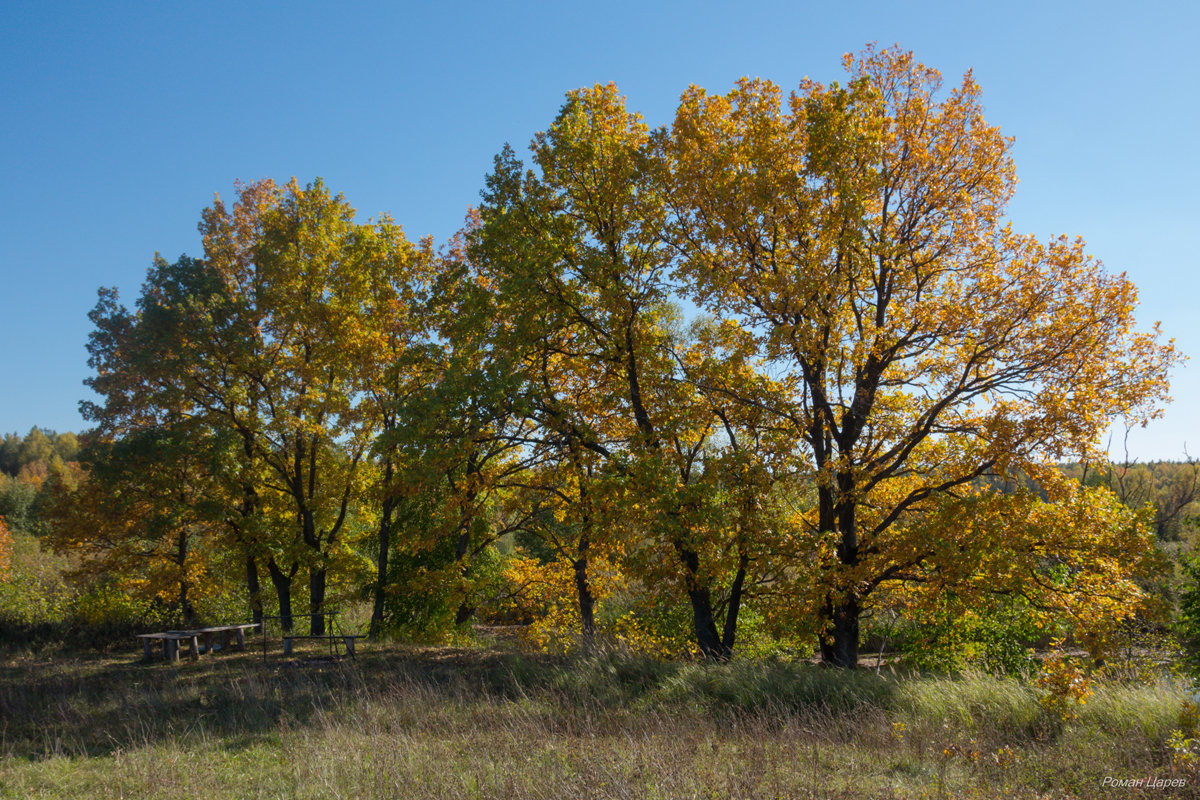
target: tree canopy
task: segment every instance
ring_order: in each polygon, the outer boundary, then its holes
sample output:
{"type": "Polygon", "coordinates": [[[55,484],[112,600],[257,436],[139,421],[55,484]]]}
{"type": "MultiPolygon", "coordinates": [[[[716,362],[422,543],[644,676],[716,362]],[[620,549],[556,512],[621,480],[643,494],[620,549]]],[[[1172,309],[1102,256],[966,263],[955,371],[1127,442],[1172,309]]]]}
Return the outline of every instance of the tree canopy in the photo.
{"type": "MultiPolygon", "coordinates": [[[[1145,519],[1104,488],[1061,478],[1056,460],[1096,460],[1100,435],[1115,418],[1142,422],[1159,412],[1178,353],[1157,331],[1135,326],[1136,290],[1125,275],[1108,273],[1077,238],[1039,239],[1012,229],[1003,215],[1017,183],[1010,142],[987,120],[971,73],[947,92],[938,73],[897,48],[847,55],[845,84],[807,81],[789,94],[765,79],[742,79],[726,95],[688,88],[671,125],[653,130],[611,84],[576,90],[529,148],[528,164],[506,145],[464,230],[443,252],[410,241],[390,218],[360,224],[348,202],[322,185],[251,183],[202,212],[203,258],[156,259],[133,311],[101,289],[89,349],[99,403],[85,403],[87,484],[64,503],[62,546],[90,553],[105,570],[130,571],[153,559],[145,578],[185,609],[204,571],[240,565],[250,607],[264,613],[263,569],[289,628],[295,591],[315,615],[336,596],[373,598],[372,633],[441,618],[462,624],[487,603],[568,621],[587,642],[603,635],[636,636],[646,608],[685,608],[691,650],[710,658],[729,658],[745,616],[816,642],[828,664],[856,665],[862,617],[884,608],[916,614],[952,599],[982,606],[1018,597],[1044,625],[1063,625],[1100,647],[1111,624],[1138,611],[1155,548],[1145,519]],[[1024,479],[1038,487],[1000,492],[996,486],[1024,479]]],[[[11,472],[27,451],[52,445],[4,440],[0,467],[11,472]]]]}

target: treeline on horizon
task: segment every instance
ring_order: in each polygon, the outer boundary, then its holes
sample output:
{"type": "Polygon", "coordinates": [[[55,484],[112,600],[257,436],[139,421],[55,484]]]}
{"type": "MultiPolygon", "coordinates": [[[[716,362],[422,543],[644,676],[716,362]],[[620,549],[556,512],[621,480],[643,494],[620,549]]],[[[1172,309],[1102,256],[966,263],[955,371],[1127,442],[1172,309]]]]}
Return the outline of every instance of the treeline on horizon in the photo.
{"type": "Polygon", "coordinates": [[[91,617],[153,607],[189,622],[204,616],[278,613],[290,628],[296,615],[359,601],[371,607],[370,633],[438,639],[474,619],[526,623],[530,638],[550,649],[607,639],[647,653],[727,659],[735,652],[818,649],[826,664],[854,667],[867,628],[906,626],[925,648],[1014,654],[1013,642],[1072,639],[1102,656],[1133,621],[1166,618],[1175,588],[1163,555],[1186,549],[1197,477],[1194,464],[1057,466],[1071,457],[1098,464],[1097,441],[1115,418],[1142,422],[1158,413],[1177,351],[1133,322],[1134,288],[1123,275],[1108,275],[1075,239],[1041,240],[1012,231],[1002,217],[1016,181],[1009,140],[985,120],[971,75],[950,91],[908,52],[870,48],[846,60],[846,84],[807,81],[788,97],[768,81],[743,79],[725,96],[689,88],[671,126],[651,130],[611,85],[573,91],[548,129],[533,138],[528,166],[505,146],[464,229],[440,251],[427,239],[412,243],[391,218],[356,224],[354,208],[322,184],[244,183],[231,206],[219,199],[201,214],[202,258],[156,259],[132,310],[102,288],[88,345],[97,401],[81,405],[91,428],[73,461],[48,469],[40,506],[46,538],[77,574],[109,587],[91,617]]]}

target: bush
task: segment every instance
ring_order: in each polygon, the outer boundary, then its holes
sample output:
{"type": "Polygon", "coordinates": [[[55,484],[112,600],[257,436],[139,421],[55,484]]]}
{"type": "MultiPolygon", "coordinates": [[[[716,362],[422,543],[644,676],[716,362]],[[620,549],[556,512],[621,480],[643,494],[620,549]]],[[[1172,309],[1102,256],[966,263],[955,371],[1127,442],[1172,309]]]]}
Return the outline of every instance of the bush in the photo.
{"type": "Polygon", "coordinates": [[[1038,665],[1032,646],[1044,632],[1037,627],[1028,605],[1023,600],[1014,599],[989,609],[972,610],[959,607],[951,598],[937,612],[919,621],[907,619],[900,621],[895,634],[897,645],[906,663],[914,668],[950,672],[974,668],[1001,675],[1020,675],[1035,671],[1038,665]]]}
{"type": "Polygon", "coordinates": [[[1200,558],[1192,557],[1182,561],[1181,565],[1184,573],[1184,583],[1180,597],[1179,612],[1175,625],[1177,634],[1184,649],[1184,662],[1192,677],[1200,679],[1200,558]]]}

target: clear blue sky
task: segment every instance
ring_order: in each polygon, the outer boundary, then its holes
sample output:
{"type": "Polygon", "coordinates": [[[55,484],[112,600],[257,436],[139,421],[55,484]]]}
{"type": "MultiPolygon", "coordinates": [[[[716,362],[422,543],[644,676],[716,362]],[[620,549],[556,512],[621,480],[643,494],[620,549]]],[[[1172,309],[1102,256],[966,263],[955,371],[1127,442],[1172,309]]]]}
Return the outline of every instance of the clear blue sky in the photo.
{"type": "MultiPolygon", "coordinates": [[[[365,217],[391,212],[411,236],[449,237],[477,198],[493,156],[507,140],[520,149],[552,120],[568,89],[612,80],[652,125],[669,122],[679,93],[692,83],[723,92],[741,75],[759,75],[792,89],[807,75],[824,82],[841,79],[840,55],[872,41],[901,44],[953,81],[973,67],[989,118],[1016,139],[1015,156],[1021,183],[1009,214],[1019,231],[1080,234],[1111,271],[1126,271],[1141,289],[1141,320],[1158,320],[1186,354],[1200,356],[1196,232],[1200,230],[1200,160],[1197,156],[1200,13],[1192,3],[910,2],[582,3],[337,4],[300,2],[62,3],[7,0],[0,9],[0,177],[0,432],[43,427],[79,431],[78,401],[85,396],[87,315],[99,286],[116,286],[131,304],[154,254],[201,254],[196,222],[215,191],[230,196],[236,179],[322,177],[365,217]]],[[[1141,459],[1182,458],[1184,445],[1200,456],[1200,359],[1173,374],[1174,402],[1163,420],[1131,436],[1131,454],[1141,459]]]]}

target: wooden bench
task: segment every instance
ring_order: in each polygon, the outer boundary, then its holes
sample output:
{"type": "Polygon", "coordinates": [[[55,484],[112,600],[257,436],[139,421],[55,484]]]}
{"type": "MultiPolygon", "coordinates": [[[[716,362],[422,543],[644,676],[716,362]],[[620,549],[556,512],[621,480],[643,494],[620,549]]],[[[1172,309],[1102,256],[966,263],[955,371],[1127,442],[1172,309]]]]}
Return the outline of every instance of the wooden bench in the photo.
{"type": "Polygon", "coordinates": [[[284,655],[290,655],[293,651],[293,645],[296,640],[314,640],[328,642],[331,657],[340,657],[339,646],[343,648],[346,655],[356,658],[356,640],[368,638],[362,634],[345,634],[338,623],[339,612],[335,610],[291,615],[287,618],[277,615],[263,617],[264,629],[262,640],[264,662],[268,657],[268,646],[267,623],[279,626],[284,655]],[[326,632],[319,634],[305,634],[293,632],[292,626],[303,621],[314,627],[321,627],[326,632]],[[288,627],[284,627],[285,620],[288,627]]]}
{"type": "Polygon", "coordinates": [[[335,656],[340,655],[337,651],[337,643],[341,642],[350,657],[355,658],[355,640],[367,637],[363,635],[358,635],[335,633],[329,633],[321,635],[315,635],[293,634],[285,632],[282,637],[283,641],[283,651],[285,655],[291,653],[293,649],[293,640],[321,640],[330,642],[331,654],[335,656]]]}
{"type": "Polygon", "coordinates": [[[185,641],[189,642],[189,659],[193,661],[197,660],[201,651],[200,646],[203,640],[204,652],[211,653],[218,649],[229,649],[231,634],[235,635],[237,650],[245,650],[245,631],[259,631],[259,623],[224,625],[191,630],[170,631],[137,635],[143,644],[145,661],[152,660],[152,650],[154,641],[161,641],[165,660],[176,663],[179,659],[179,642],[185,641]],[[216,644],[219,637],[221,645],[216,644]]]}

